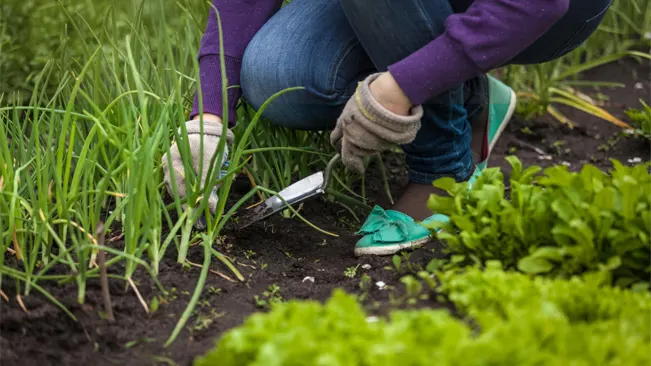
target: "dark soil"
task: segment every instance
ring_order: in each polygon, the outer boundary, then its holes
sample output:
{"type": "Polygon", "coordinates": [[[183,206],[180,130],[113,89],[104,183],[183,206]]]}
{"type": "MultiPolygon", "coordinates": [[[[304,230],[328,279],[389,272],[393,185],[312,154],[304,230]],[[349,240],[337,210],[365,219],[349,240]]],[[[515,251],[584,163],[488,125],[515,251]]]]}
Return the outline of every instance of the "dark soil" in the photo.
{"type": "MultiPolygon", "coordinates": [[[[263,297],[263,292],[273,285],[280,287],[279,294],[285,299],[327,299],[336,287],[361,295],[359,283],[362,274],[368,274],[374,283],[363,304],[373,313],[384,314],[390,309],[402,307],[399,278],[406,273],[384,268],[392,266],[391,257],[355,257],[352,249],[357,238],[352,234],[359,224],[339,205],[318,198],[306,204],[303,212],[314,224],[340,236],[333,237],[322,234],[300,221],[273,216],[242,231],[226,230],[223,243],[214,244],[216,249],[235,259],[246,281],[230,281],[215,273],[211,273],[195,314],[175,342],[168,349],[162,346],[185,308],[198,278],[199,267],[181,268],[172,256],[162,264],[160,281],[171,294],[154,313],[147,315],[131,288],[126,289],[123,281],[113,280],[109,283],[117,323],[109,324],[103,315],[103,305],[99,281],[89,280],[85,305],[76,303],[76,286],[47,284],[46,288],[79,318],[76,323],[56,307],[36,293],[22,299],[27,312],[22,310],[16,298],[15,284],[5,280],[3,290],[9,297],[9,303],[0,298],[0,365],[7,365],[166,365],[190,365],[193,359],[213,346],[222,333],[239,324],[250,314],[264,309],[256,306],[253,296],[263,297]],[[350,279],[344,275],[345,269],[358,266],[356,276],[350,279]],[[374,284],[379,280],[388,286],[381,290],[374,284]],[[371,269],[361,268],[367,263],[371,269]]],[[[575,171],[588,162],[608,170],[612,157],[626,164],[648,160],[651,152],[649,143],[623,134],[621,128],[578,111],[562,109],[577,125],[571,129],[548,117],[528,122],[513,120],[502,137],[491,159],[491,165],[508,168],[504,156],[514,153],[527,165],[536,164],[544,166],[563,163],[575,171]]],[[[588,73],[587,79],[623,82],[626,88],[599,91],[609,96],[607,108],[618,117],[624,118],[623,109],[640,106],[638,99],[650,100],[649,68],[627,61],[599,68],[588,73]]],[[[391,156],[386,162],[395,198],[407,180],[399,157],[391,156]]],[[[415,268],[423,267],[434,257],[440,255],[440,244],[432,243],[428,247],[412,252],[408,261],[415,268]]],[[[375,169],[371,169],[367,190],[377,203],[385,207],[389,204],[375,169]]],[[[143,272],[137,272],[135,279],[139,290],[147,302],[159,294],[150,278],[143,272]]],[[[189,261],[202,263],[201,246],[191,248],[189,261]]],[[[214,260],[211,269],[230,275],[225,267],[214,260]]],[[[427,299],[417,305],[433,307],[446,306],[427,299]]],[[[122,268],[113,267],[111,273],[122,273],[122,268]]],[[[591,95],[597,94],[594,90],[584,90],[591,95]]]]}

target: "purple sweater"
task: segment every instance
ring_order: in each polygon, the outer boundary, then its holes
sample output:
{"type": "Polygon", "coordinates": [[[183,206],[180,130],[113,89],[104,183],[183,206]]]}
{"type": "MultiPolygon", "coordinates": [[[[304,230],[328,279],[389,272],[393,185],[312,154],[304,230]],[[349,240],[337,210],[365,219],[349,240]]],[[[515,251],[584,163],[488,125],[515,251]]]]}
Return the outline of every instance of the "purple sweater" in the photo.
{"type": "MultiPolygon", "coordinates": [[[[506,63],[536,40],[567,12],[570,0],[451,0],[452,3],[472,3],[465,12],[452,15],[446,21],[444,33],[407,57],[389,66],[389,70],[406,94],[414,104],[421,104],[449,88],[506,63]]],[[[242,59],[246,47],[255,34],[263,25],[281,6],[282,0],[212,0],[214,7],[219,9],[224,37],[224,55],[228,85],[239,85],[242,59]]],[[[200,77],[203,96],[204,111],[222,116],[221,72],[219,57],[219,32],[215,11],[211,8],[208,21],[199,52],[200,77]]],[[[235,122],[235,106],[241,94],[239,86],[228,91],[229,125],[233,126],[235,122]]],[[[198,104],[196,96],[192,116],[198,114],[198,104]]]]}

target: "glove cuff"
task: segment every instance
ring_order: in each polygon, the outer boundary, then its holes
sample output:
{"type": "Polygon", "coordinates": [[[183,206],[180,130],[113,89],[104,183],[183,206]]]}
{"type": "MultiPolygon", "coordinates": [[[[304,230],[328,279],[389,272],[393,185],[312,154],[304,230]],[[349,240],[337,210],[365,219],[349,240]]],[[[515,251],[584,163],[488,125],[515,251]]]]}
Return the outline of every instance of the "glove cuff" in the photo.
{"type": "MultiPolygon", "coordinates": [[[[220,137],[222,136],[223,128],[223,124],[219,122],[212,122],[204,121],[203,130],[204,135],[220,137]]],[[[201,120],[194,120],[186,122],[186,127],[188,135],[201,133],[201,120]]],[[[227,128],[227,133],[226,137],[228,144],[232,144],[235,138],[233,132],[227,128]]]]}
{"type": "Polygon", "coordinates": [[[370,89],[370,83],[379,77],[382,73],[376,73],[371,75],[359,84],[355,94],[352,98],[356,98],[356,104],[363,114],[372,122],[390,130],[397,132],[405,132],[414,128],[415,125],[418,125],[423,115],[423,109],[421,105],[417,105],[411,108],[410,115],[406,116],[397,114],[390,111],[381,105],[372,95],[370,89]]]}

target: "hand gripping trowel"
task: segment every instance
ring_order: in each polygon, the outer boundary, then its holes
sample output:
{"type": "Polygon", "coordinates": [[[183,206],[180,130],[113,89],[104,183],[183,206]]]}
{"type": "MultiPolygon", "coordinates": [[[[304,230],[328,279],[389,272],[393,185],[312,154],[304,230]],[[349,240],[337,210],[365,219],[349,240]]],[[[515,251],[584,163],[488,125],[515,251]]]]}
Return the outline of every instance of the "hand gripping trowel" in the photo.
{"type": "Polygon", "coordinates": [[[272,215],[284,209],[289,205],[293,205],[318,195],[324,194],[332,178],[332,172],[334,165],[342,158],[338,152],[329,162],[324,170],[311,175],[299,181],[294,183],[282,190],[276,195],[269,198],[262,203],[240,215],[237,221],[237,227],[241,229],[272,215]]]}

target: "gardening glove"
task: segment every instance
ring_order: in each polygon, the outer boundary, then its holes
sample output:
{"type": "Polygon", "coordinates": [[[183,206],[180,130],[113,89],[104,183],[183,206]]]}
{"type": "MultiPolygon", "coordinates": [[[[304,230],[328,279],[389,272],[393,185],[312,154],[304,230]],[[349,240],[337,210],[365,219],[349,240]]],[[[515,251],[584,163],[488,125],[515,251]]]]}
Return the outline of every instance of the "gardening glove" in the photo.
{"type": "MultiPolygon", "coordinates": [[[[218,122],[209,122],[205,121],[203,129],[204,131],[203,148],[203,164],[201,182],[201,189],[204,186],[212,157],[216,152],[222,133],[223,125],[218,122]]],[[[186,122],[187,136],[192,165],[197,175],[199,171],[201,140],[200,127],[201,121],[195,120],[186,122]]],[[[178,193],[181,198],[185,197],[186,193],[184,166],[176,141],[170,148],[171,160],[174,171],[174,177],[178,193]]],[[[222,161],[216,163],[217,167],[212,170],[227,168],[228,161],[229,145],[234,141],[234,134],[229,130],[227,130],[227,142],[225,146],[222,161]]],[[[164,180],[167,186],[168,192],[173,195],[172,177],[170,171],[167,154],[164,154],[162,161],[162,165],[164,172],[164,180]]],[[[218,189],[220,185],[218,184],[212,189],[206,192],[210,194],[208,201],[208,206],[213,215],[216,211],[218,200],[217,196],[214,191],[218,189]]],[[[187,209],[187,204],[183,204],[183,209],[187,209]]]]}
{"type": "Polygon", "coordinates": [[[347,103],[330,137],[332,145],[336,145],[341,139],[341,156],[343,164],[350,169],[359,173],[364,173],[363,158],[391,148],[395,144],[405,144],[413,141],[419,129],[423,112],[422,106],[413,107],[409,116],[398,115],[388,110],[378,103],[372,95],[369,88],[370,83],[378,77],[380,73],[371,75],[358,84],[357,90],[347,103]]]}

